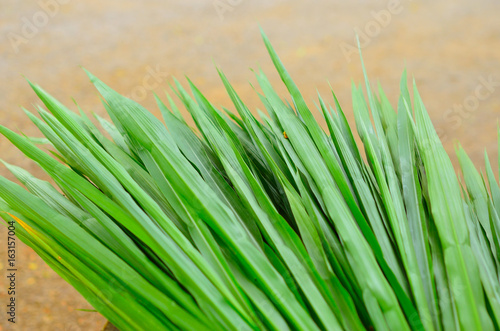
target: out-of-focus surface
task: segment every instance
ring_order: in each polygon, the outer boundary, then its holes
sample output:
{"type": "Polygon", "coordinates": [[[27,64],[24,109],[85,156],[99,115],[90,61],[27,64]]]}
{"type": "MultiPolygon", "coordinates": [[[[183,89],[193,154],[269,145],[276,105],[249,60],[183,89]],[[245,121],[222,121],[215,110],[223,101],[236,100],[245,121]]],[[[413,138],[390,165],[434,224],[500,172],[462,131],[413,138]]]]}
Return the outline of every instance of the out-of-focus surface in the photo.
{"type": "MultiPolygon", "coordinates": [[[[104,115],[97,93],[79,66],[83,66],[121,93],[131,96],[159,116],[152,92],[162,93],[174,76],[182,80],[184,74],[190,77],[214,104],[232,108],[214,69],[214,62],[223,69],[237,90],[252,109],[263,108],[249,82],[256,82],[250,68],[262,68],[277,85],[281,85],[260,38],[258,23],[262,26],[307,100],[313,105],[317,89],[330,101],[328,79],[353,125],[350,91],[351,80],[362,83],[359,56],[354,52],[355,28],[360,35],[365,63],[371,80],[380,81],[393,104],[396,104],[400,76],[404,68],[415,77],[426,106],[448,152],[453,153],[456,140],[460,141],[477,166],[481,166],[485,148],[493,160],[497,158],[496,145],[497,115],[500,108],[500,3],[492,0],[466,1],[334,1],[330,0],[302,1],[226,0],[204,1],[156,0],[142,1],[118,0],[104,1],[50,0],[30,1],[1,0],[0,8],[0,123],[31,136],[40,136],[18,106],[33,110],[32,104],[40,104],[21,74],[40,85],[73,109],[72,96],[85,111],[104,115]]],[[[97,314],[75,310],[90,307],[81,296],[54,273],[25,245],[17,247],[18,283],[17,325],[8,324],[2,307],[0,317],[0,330],[99,330],[105,320],[97,314]]],[[[40,170],[0,136],[0,157],[45,178],[40,170]]],[[[0,226],[0,306],[5,307],[8,299],[6,292],[7,232],[0,226]]],[[[3,165],[0,174],[13,179],[3,165]]]]}

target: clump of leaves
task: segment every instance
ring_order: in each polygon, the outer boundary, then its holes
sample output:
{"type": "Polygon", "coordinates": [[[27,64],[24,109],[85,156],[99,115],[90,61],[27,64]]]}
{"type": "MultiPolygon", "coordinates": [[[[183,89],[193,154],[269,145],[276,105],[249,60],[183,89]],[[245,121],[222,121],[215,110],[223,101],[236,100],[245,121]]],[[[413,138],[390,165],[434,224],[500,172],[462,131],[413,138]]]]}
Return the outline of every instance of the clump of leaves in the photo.
{"type": "Polygon", "coordinates": [[[328,132],[323,131],[265,36],[264,41],[277,70],[290,94],[291,103],[280,98],[262,71],[256,74],[267,114],[259,113],[260,121],[247,108],[222,72],[220,76],[238,114],[218,109],[189,81],[191,94],[177,81],[172,89],[197,124],[196,133],[190,128],[169,96],[167,104],[157,98],[165,124],[135,102],[121,96],[91,74],[90,78],[100,93],[112,123],[97,117],[101,130],[82,112],[75,114],[35,84],[30,84],[47,109],[37,108],[40,118],[26,112],[52,146],[50,157],[29,138],[0,126],[0,133],[46,171],[58,188],[15,166],[5,164],[28,190],[0,176],[0,211],[6,222],[16,223],[18,237],[37,252],[61,276],[77,289],[94,307],[121,330],[412,330],[494,330],[500,326],[500,284],[499,279],[500,189],[486,155],[486,173],[479,173],[462,148],[457,149],[464,180],[460,183],[414,85],[412,102],[404,73],[396,112],[381,89],[373,91],[366,77],[366,95],[361,86],[352,86],[356,126],[367,157],[363,158],[336,97],[332,108],[319,95],[318,108],[327,123],[328,132]]]}

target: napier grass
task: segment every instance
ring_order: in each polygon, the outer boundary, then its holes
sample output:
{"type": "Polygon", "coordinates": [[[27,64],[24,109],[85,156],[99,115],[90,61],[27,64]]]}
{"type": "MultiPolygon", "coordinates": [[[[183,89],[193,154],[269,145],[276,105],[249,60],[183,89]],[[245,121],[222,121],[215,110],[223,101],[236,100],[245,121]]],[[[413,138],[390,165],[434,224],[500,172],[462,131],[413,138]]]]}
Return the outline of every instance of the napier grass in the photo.
{"type": "Polygon", "coordinates": [[[486,154],[486,170],[478,172],[462,148],[457,149],[463,180],[458,179],[432,125],[414,83],[412,102],[404,73],[397,108],[393,108],[381,88],[374,91],[366,78],[365,92],[361,86],[351,86],[357,131],[352,131],[334,94],[332,107],[318,95],[317,108],[327,122],[327,132],[320,127],[265,35],[264,43],[290,95],[285,99],[278,96],[262,71],[255,74],[260,88],[259,96],[267,112],[254,117],[222,72],[218,72],[238,114],[215,108],[190,81],[190,93],[176,82],[172,91],[193,118],[197,128],[194,132],[186,123],[169,95],[166,103],[157,97],[164,123],[134,101],[121,96],[88,72],[113,123],[97,116],[98,127],[83,113],[72,112],[35,84],[30,84],[46,108],[37,107],[39,117],[26,113],[46,138],[32,139],[0,126],[0,133],[51,176],[58,189],[15,166],[5,164],[25,188],[0,176],[0,217],[17,228],[17,236],[36,251],[59,275],[77,289],[96,309],[121,330],[495,330],[500,326],[500,189],[486,154]],[[362,157],[353,137],[356,133],[362,140],[366,157],[362,157]]]}

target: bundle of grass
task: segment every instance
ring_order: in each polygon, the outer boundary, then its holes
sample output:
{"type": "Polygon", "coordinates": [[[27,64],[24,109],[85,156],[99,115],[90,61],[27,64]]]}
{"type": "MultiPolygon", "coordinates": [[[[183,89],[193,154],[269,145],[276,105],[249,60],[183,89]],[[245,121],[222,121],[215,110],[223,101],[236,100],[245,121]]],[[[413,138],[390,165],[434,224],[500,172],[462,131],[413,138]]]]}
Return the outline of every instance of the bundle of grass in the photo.
{"type": "Polygon", "coordinates": [[[257,75],[267,113],[255,118],[222,73],[218,72],[239,116],[215,108],[190,81],[192,96],[177,82],[173,90],[196,122],[197,134],[186,123],[172,99],[166,104],[157,98],[166,126],[140,105],[115,92],[91,74],[87,73],[102,96],[112,123],[97,117],[105,135],[83,112],[75,114],[36,85],[30,84],[50,112],[38,107],[40,118],[26,112],[52,146],[53,157],[39,149],[31,139],[1,127],[0,132],[49,174],[59,189],[19,168],[6,165],[27,189],[0,177],[0,208],[4,221],[17,223],[17,236],[39,254],[61,277],[77,289],[94,307],[121,330],[494,330],[500,326],[499,246],[500,222],[500,189],[487,157],[485,175],[479,173],[463,150],[457,149],[464,180],[460,183],[435,131],[415,87],[412,103],[404,74],[396,113],[381,89],[374,93],[366,79],[366,97],[361,87],[353,86],[353,105],[358,133],[364,145],[366,160],[362,157],[336,97],[333,109],[319,96],[318,108],[326,120],[329,133],[322,130],[265,36],[265,45],[291,97],[291,102],[282,101],[261,71],[257,75]]]}

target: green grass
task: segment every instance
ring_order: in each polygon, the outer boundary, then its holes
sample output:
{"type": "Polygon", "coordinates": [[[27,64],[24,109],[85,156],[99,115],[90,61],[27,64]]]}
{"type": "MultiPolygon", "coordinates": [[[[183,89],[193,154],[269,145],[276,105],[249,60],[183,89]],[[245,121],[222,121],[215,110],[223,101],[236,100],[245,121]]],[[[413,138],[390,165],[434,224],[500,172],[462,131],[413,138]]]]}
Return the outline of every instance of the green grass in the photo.
{"type": "Polygon", "coordinates": [[[434,129],[414,83],[412,103],[404,72],[396,112],[380,87],[373,91],[365,72],[366,87],[352,85],[353,106],[357,131],[367,156],[363,157],[335,94],[333,108],[319,95],[316,109],[324,116],[328,131],[322,129],[264,34],[264,41],[273,62],[290,95],[282,100],[262,72],[255,73],[267,114],[260,112],[260,120],[247,108],[222,72],[218,72],[237,112],[233,113],[215,108],[189,80],[190,92],[176,81],[172,90],[195,121],[197,130],[190,129],[170,95],[165,103],[156,96],[165,124],[135,102],[120,95],[88,72],[91,80],[100,93],[112,123],[97,116],[93,122],[82,112],[74,113],[35,84],[29,83],[47,109],[37,107],[39,117],[26,113],[46,138],[34,140],[0,126],[0,133],[37,164],[51,177],[57,188],[15,166],[5,164],[25,188],[0,176],[0,217],[16,225],[17,236],[42,257],[64,279],[77,289],[95,308],[121,330],[485,330],[500,329],[500,188],[486,154],[486,171],[478,172],[461,146],[456,150],[464,179],[460,181],[434,129]],[[37,147],[40,143],[48,146],[50,154],[37,147]]]}

